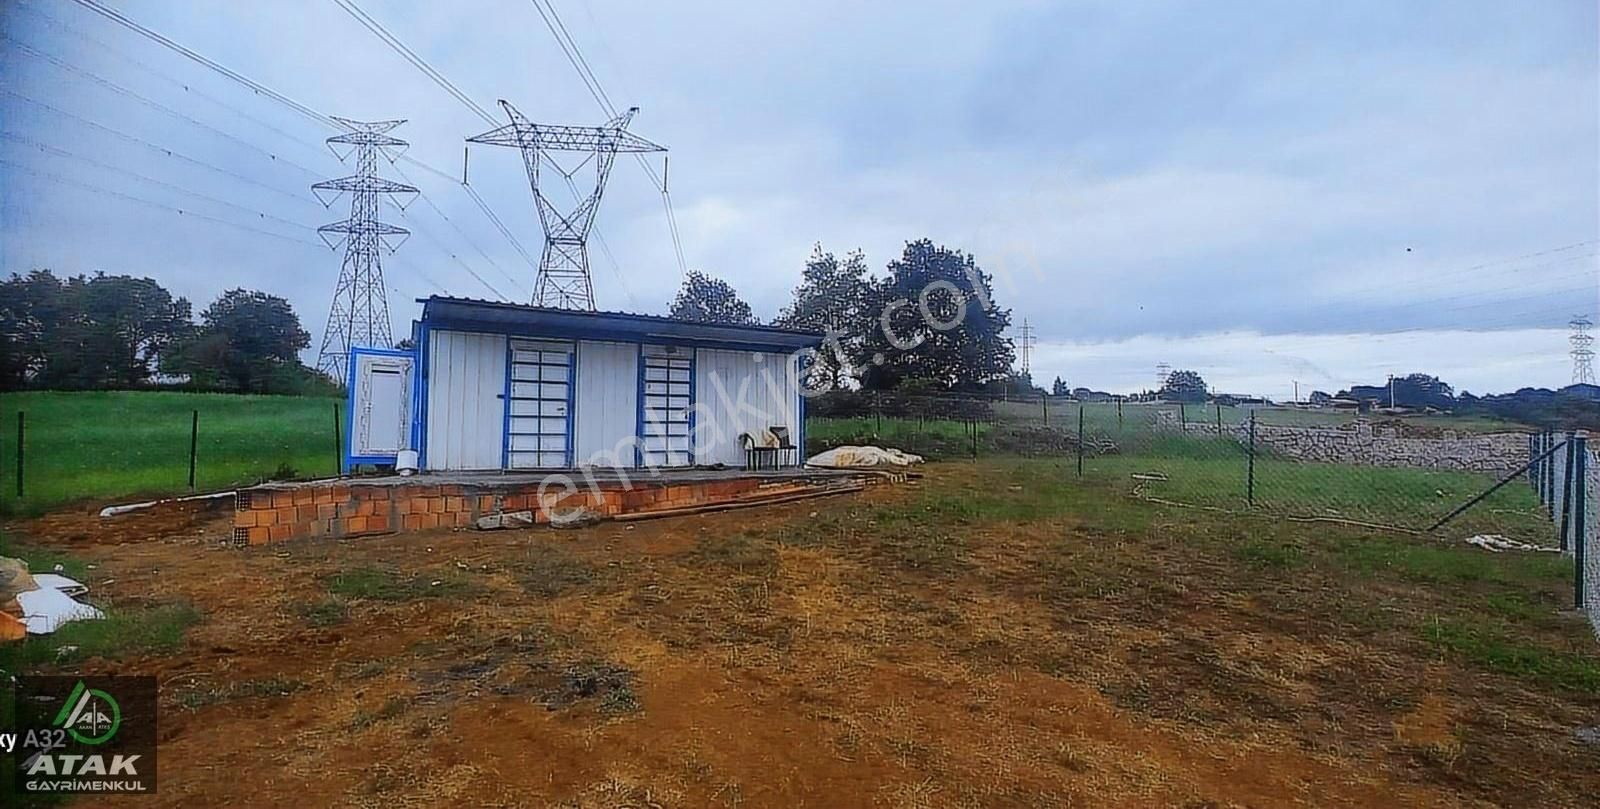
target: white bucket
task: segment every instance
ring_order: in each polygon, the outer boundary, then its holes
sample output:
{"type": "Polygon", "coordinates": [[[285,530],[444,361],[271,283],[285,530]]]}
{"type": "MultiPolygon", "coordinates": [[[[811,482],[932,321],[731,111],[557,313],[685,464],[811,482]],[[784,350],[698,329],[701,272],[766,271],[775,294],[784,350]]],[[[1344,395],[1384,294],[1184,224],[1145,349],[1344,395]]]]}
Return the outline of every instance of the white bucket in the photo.
{"type": "Polygon", "coordinates": [[[403,476],[409,476],[418,472],[418,452],[415,450],[406,449],[398,451],[396,463],[396,469],[399,474],[403,476]]]}

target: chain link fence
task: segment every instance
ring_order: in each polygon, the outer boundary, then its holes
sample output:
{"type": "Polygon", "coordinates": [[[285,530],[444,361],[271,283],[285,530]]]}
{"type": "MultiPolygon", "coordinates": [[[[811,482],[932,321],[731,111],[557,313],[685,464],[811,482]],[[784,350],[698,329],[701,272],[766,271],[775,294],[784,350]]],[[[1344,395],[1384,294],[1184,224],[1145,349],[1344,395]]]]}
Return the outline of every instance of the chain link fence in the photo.
{"type": "Polygon", "coordinates": [[[1586,434],[1544,432],[1529,438],[1530,450],[1536,458],[1527,473],[1528,484],[1544,506],[1561,551],[1574,559],[1574,607],[1585,614],[1596,631],[1600,635],[1600,522],[1600,455],[1586,434]]]}
{"type": "Polygon", "coordinates": [[[852,393],[813,400],[807,431],[809,452],[850,443],[890,445],[937,460],[1002,455],[1071,458],[1073,473],[1123,482],[1135,497],[1184,506],[1272,514],[1299,519],[1374,525],[1414,532],[1441,530],[1460,537],[1497,536],[1537,544],[1550,542],[1549,522],[1538,497],[1524,487],[1504,485],[1531,460],[1527,433],[1502,426],[1441,417],[1373,419],[1348,411],[1258,405],[1194,404],[1113,400],[1082,402],[1053,397],[1013,400],[970,396],[852,393]]]}

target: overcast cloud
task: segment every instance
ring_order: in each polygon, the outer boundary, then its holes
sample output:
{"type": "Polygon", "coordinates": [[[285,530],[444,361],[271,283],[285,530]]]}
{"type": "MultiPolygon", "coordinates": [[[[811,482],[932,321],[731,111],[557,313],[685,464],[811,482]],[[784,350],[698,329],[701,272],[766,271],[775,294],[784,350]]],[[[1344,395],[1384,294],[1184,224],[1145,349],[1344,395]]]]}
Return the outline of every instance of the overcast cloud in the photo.
{"type": "MultiPolygon", "coordinates": [[[[1219,389],[1288,397],[1294,380],[1327,390],[1420,369],[1477,392],[1566,383],[1565,319],[1597,308],[1596,242],[1600,240],[1600,69],[1593,1],[1514,2],[626,3],[556,0],[555,6],[615,103],[643,107],[632,129],[671,148],[671,185],[689,265],[729,279],[765,318],[783,305],[814,242],[840,253],[860,247],[879,270],[908,239],[924,237],[968,251],[999,277],[999,300],[1039,329],[1035,377],[1122,391],[1149,386],[1157,361],[1199,370],[1219,389]]],[[[340,255],[315,246],[314,226],[348,215],[321,207],[308,185],[349,172],[320,143],[331,133],[65,0],[25,0],[0,9],[0,270],[149,274],[202,306],[225,288],[245,285],[288,297],[319,341],[340,255]]],[[[463,139],[489,127],[329,1],[217,3],[107,0],[130,17],[321,112],[360,119],[404,118],[413,156],[453,176],[461,172],[463,139]]],[[[359,0],[362,7],[482,105],[506,97],[536,121],[598,123],[603,117],[529,2],[359,0]]],[[[385,265],[397,334],[417,312],[410,299],[435,292],[526,300],[534,271],[450,180],[400,164],[449,221],[423,201],[387,217],[418,232],[385,265]]],[[[601,212],[593,272],[600,308],[664,312],[680,278],[659,196],[636,164],[619,160],[601,212]]],[[[519,159],[513,151],[473,147],[470,180],[533,254],[542,242],[519,159]]]]}

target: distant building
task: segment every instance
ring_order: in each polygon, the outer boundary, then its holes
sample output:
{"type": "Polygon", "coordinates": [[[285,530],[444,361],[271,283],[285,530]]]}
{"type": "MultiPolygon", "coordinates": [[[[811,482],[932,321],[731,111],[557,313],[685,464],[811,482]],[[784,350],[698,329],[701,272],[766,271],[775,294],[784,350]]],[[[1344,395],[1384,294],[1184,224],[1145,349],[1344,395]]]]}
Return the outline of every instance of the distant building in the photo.
{"type": "Polygon", "coordinates": [[[1095,391],[1085,387],[1079,387],[1071,390],[1071,397],[1075,400],[1081,402],[1106,402],[1115,401],[1118,397],[1111,393],[1100,391],[1095,391]]]}

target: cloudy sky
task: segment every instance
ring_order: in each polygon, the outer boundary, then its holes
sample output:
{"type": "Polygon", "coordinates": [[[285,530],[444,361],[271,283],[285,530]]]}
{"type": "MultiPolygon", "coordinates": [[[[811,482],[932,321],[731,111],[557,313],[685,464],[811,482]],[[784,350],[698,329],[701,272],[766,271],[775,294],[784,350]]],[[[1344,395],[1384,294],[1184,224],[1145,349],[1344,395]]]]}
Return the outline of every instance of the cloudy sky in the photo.
{"type": "MultiPolygon", "coordinates": [[[[1600,308],[1600,54],[1593,0],[1522,2],[1341,2],[635,3],[553,0],[553,6],[611,99],[643,108],[632,129],[671,148],[670,181],[687,264],[729,279],[764,318],[777,313],[815,242],[839,253],[860,247],[876,269],[921,236],[971,252],[997,279],[998,301],[1038,328],[1034,378],[1126,392],[1150,386],[1158,362],[1199,370],[1217,389],[1282,397],[1426,370],[1474,393],[1569,382],[1565,320],[1600,308]]],[[[225,289],[242,285],[289,297],[318,342],[341,256],[317,244],[314,227],[348,215],[311,197],[310,183],[349,172],[321,143],[333,132],[67,0],[8,0],[0,19],[0,270],[148,274],[202,306],[225,289]]],[[[136,21],[319,112],[359,119],[405,118],[412,158],[458,178],[465,138],[489,127],[330,0],[241,3],[104,0],[136,21]]],[[[594,124],[604,117],[530,0],[355,0],[368,13],[481,106],[506,98],[536,121],[594,124]]],[[[427,199],[385,217],[416,232],[384,266],[398,334],[418,312],[412,299],[435,292],[526,301],[534,270],[455,182],[403,161],[389,175],[420,185],[427,199]]],[[[681,277],[659,193],[637,163],[619,160],[600,215],[593,267],[599,307],[663,313],[681,277]]],[[[469,181],[528,251],[542,242],[519,157],[511,150],[473,147],[469,181]]]]}

